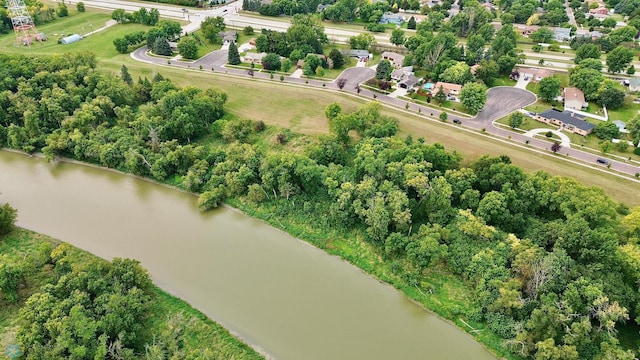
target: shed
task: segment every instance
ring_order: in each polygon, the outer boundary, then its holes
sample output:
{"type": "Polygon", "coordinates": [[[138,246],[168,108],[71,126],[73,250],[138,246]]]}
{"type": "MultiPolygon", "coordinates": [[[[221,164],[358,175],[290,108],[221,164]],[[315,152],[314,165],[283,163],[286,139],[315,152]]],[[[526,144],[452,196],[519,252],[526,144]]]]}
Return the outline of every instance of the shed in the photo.
{"type": "Polygon", "coordinates": [[[61,39],[60,42],[62,44],[69,44],[77,42],[81,40],[82,40],[82,36],[81,36],[77,34],[73,34],[73,35],[68,36],[61,39]]]}

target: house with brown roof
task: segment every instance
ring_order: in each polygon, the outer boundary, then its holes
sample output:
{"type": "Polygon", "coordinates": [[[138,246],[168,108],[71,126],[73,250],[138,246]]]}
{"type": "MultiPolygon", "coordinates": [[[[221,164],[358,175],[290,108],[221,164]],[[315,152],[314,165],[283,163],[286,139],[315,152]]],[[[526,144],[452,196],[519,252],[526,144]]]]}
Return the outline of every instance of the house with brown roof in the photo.
{"type": "Polygon", "coordinates": [[[248,52],[242,57],[244,58],[243,62],[257,64],[261,64],[262,60],[267,54],[266,52],[258,53],[248,52]]]}
{"type": "Polygon", "coordinates": [[[458,97],[462,88],[462,85],[443,82],[436,82],[432,88],[432,89],[436,89],[434,91],[438,92],[441,86],[443,88],[443,92],[449,97],[458,97]]]}
{"type": "Polygon", "coordinates": [[[514,28],[518,31],[520,32],[520,34],[526,37],[530,36],[533,32],[537,31],[540,27],[541,26],[534,25],[514,24],[513,23],[514,28]]]}
{"type": "Polygon", "coordinates": [[[521,76],[530,76],[532,82],[536,83],[540,81],[541,79],[546,77],[553,76],[554,72],[553,70],[540,68],[530,67],[526,67],[518,66],[516,69],[521,76]]]}
{"type": "Polygon", "coordinates": [[[386,51],[381,54],[382,60],[387,60],[391,62],[392,66],[396,67],[397,68],[401,68],[403,65],[405,57],[404,55],[393,52],[390,52],[386,51]]]}
{"type": "Polygon", "coordinates": [[[594,15],[607,15],[609,14],[609,10],[605,7],[597,7],[599,8],[589,10],[589,14],[594,15]]]}
{"type": "Polygon", "coordinates": [[[577,115],[573,112],[568,110],[562,111],[555,109],[549,109],[537,114],[534,119],[541,122],[558,126],[562,129],[579,135],[586,136],[592,132],[595,127],[596,126],[586,121],[584,117],[577,115]]]}
{"type": "Polygon", "coordinates": [[[573,87],[568,87],[563,90],[564,104],[565,109],[570,109],[581,110],[587,107],[589,103],[586,103],[584,93],[580,89],[573,87]]]}

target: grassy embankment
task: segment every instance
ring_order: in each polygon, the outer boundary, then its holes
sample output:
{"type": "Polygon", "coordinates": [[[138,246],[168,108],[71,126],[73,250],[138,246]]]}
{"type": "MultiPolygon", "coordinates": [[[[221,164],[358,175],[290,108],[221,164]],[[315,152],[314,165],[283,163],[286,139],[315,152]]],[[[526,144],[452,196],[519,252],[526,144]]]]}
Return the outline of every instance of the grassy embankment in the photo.
{"type": "MultiPolygon", "coordinates": [[[[189,325],[185,327],[184,340],[184,348],[188,354],[191,350],[205,350],[208,359],[259,359],[263,357],[231,334],[221,326],[212,321],[180,299],[176,298],[156,287],[155,297],[152,301],[151,311],[145,337],[151,341],[163,330],[170,326],[169,320],[181,314],[189,325]]],[[[15,337],[18,325],[17,316],[21,307],[29,296],[38,291],[41,286],[52,281],[54,277],[51,265],[47,265],[28,276],[27,286],[20,289],[20,302],[13,304],[8,302],[0,296],[0,349],[5,349],[7,345],[15,343],[15,337]]],[[[28,254],[35,254],[43,248],[56,246],[61,243],[49,237],[26,230],[17,228],[11,233],[0,238],[0,254],[24,256],[28,254]]],[[[95,258],[95,256],[76,248],[72,248],[71,252],[74,265],[80,265],[86,263],[95,258]]]]}

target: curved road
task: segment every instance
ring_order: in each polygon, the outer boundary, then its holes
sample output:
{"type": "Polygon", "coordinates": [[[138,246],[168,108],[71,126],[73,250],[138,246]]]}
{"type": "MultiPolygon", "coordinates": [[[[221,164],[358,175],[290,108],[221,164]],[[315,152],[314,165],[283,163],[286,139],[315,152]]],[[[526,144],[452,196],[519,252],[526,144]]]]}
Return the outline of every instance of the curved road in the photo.
{"type": "MultiPolygon", "coordinates": [[[[462,126],[477,130],[485,129],[486,133],[533,147],[541,150],[550,151],[550,142],[534,138],[494,125],[494,121],[535,102],[537,97],[529,91],[513,87],[502,86],[489,89],[485,106],[476,117],[472,118],[448,113],[451,120],[457,119],[462,122],[462,126]]],[[[347,83],[342,90],[366,98],[375,99],[389,105],[415,113],[420,112],[426,118],[427,114],[437,119],[442,111],[429,107],[409,102],[405,100],[373,92],[367,89],[361,88],[358,93],[357,86],[375,75],[375,71],[367,67],[353,67],[345,70],[339,77],[347,79],[347,83]]],[[[228,51],[224,50],[217,50],[194,62],[188,62],[176,60],[171,60],[171,66],[196,69],[201,65],[205,69],[212,69],[216,72],[231,75],[250,77],[245,70],[225,67],[228,51]]],[[[569,160],[583,160],[585,166],[596,165],[599,154],[563,147],[558,153],[568,155],[569,160]]],[[[334,80],[330,82],[320,80],[301,78],[295,78],[287,76],[284,82],[306,86],[333,89],[337,91],[338,87],[334,80]]],[[[131,54],[132,58],[136,60],[162,66],[167,66],[165,58],[152,57],[148,55],[146,47],[141,47],[131,54]]],[[[611,160],[610,169],[633,176],[640,171],[640,167],[624,161],[611,160]]],[[[253,78],[272,81],[269,73],[255,70],[253,78]]]]}
{"type": "MultiPolygon", "coordinates": [[[[548,151],[549,142],[528,137],[493,125],[494,121],[535,101],[535,95],[525,90],[509,87],[497,87],[489,90],[487,96],[487,104],[477,117],[470,119],[450,114],[450,116],[460,119],[465,127],[476,129],[483,129],[490,134],[524,143],[528,141],[528,145],[548,151]]],[[[178,7],[145,2],[146,7],[159,9],[161,16],[184,19],[186,14],[190,23],[182,28],[188,32],[194,31],[207,16],[223,16],[227,24],[236,27],[246,24],[259,28],[285,29],[290,23],[243,16],[237,13],[241,3],[237,1],[212,10],[192,10],[188,15],[178,7]]],[[[366,89],[356,90],[358,85],[374,75],[373,70],[366,68],[346,69],[341,76],[348,80],[343,90],[368,98],[375,98],[383,103],[438,118],[441,111],[425,106],[412,103],[382,94],[376,94],[366,89]]],[[[226,50],[217,50],[194,62],[171,60],[171,66],[211,69],[215,71],[233,75],[250,76],[243,70],[224,67],[227,56],[226,50]]],[[[138,6],[119,0],[98,1],[88,0],[84,2],[88,6],[111,9],[122,8],[129,10],[137,10],[138,6]]],[[[336,83],[319,80],[285,77],[286,82],[307,86],[337,89],[336,83]]],[[[590,164],[595,164],[599,155],[573,149],[562,148],[560,152],[590,164]]],[[[167,66],[165,58],[150,57],[146,53],[146,46],[130,54],[134,59],[153,64],[167,66]]],[[[626,162],[613,160],[610,167],[614,170],[633,176],[640,171],[639,167],[626,162]]],[[[348,37],[358,34],[358,31],[337,29],[326,29],[329,36],[338,37],[348,37]]],[[[270,75],[256,70],[253,78],[269,80],[270,75]]]]}

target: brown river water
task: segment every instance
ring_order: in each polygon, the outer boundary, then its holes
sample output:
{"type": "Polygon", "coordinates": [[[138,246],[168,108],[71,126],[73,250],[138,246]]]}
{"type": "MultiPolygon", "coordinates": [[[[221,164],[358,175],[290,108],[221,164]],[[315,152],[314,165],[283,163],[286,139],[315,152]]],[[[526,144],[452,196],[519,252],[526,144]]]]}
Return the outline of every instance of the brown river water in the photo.
{"type": "Polygon", "coordinates": [[[72,163],[48,163],[42,159],[0,150],[0,203],[8,202],[19,211],[18,225],[70,243],[106,259],[117,257],[136,258],[147,268],[158,286],[184,300],[224,326],[255,348],[273,358],[298,360],[315,359],[496,359],[484,347],[462,331],[411,301],[392,287],[380,282],[353,266],[241,212],[228,208],[203,213],[198,210],[193,195],[116,172],[72,163]]]}

